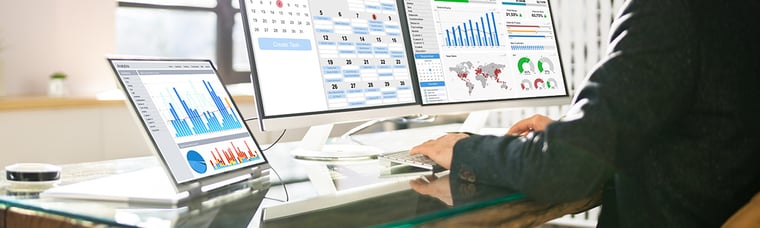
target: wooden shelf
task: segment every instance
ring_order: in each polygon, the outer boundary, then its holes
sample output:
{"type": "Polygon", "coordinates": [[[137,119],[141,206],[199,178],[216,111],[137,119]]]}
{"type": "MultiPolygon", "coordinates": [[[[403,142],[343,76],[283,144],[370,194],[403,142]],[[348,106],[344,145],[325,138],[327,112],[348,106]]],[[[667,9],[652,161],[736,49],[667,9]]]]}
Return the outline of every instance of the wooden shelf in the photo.
{"type": "Polygon", "coordinates": [[[120,105],[124,105],[124,100],[98,100],[94,98],[62,98],[40,97],[4,97],[0,99],[0,111],[26,110],[35,109],[57,109],[76,108],[120,105]]]}
{"type": "MultiPolygon", "coordinates": [[[[98,100],[94,98],[63,98],[41,97],[0,97],[0,111],[30,110],[37,109],[64,109],[75,108],[98,107],[107,106],[124,105],[125,100],[98,100]]],[[[234,96],[233,98],[236,103],[244,103],[253,102],[253,98],[250,96],[234,96]]]]}

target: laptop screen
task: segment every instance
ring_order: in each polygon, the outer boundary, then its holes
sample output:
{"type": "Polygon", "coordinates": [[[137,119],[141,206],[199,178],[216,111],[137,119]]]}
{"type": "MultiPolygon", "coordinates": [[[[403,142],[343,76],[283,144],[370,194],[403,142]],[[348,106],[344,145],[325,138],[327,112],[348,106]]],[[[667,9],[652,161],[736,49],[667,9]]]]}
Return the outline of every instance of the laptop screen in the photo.
{"type": "Polygon", "coordinates": [[[175,181],[179,184],[231,171],[266,163],[265,159],[228,92],[221,82],[211,61],[207,60],[157,60],[135,59],[109,59],[121,84],[149,135],[162,161],[168,168],[175,181]]]}

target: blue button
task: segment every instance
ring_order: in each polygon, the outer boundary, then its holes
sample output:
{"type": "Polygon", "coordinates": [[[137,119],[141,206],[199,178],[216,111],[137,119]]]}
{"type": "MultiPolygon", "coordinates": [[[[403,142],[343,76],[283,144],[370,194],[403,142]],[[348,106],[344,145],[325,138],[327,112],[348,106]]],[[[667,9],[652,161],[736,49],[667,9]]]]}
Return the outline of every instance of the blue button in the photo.
{"type": "Polygon", "coordinates": [[[311,45],[310,40],[306,39],[299,39],[277,38],[259,38],[259,47],[263,50],[285,50],[304,51],[312,49],[311,45]]]}
{"type": "Polygon", "coordinates": [[[415,59],[440,59],[440,54],[434,53],[436,54],[415,54],[415,59]]]}
{"type": "Polygon", "coordinates": [[[445,86],[445,82],[443,81],[431,81],[429,82],[420,82],[420,87],[440,87],[445,86]]]}

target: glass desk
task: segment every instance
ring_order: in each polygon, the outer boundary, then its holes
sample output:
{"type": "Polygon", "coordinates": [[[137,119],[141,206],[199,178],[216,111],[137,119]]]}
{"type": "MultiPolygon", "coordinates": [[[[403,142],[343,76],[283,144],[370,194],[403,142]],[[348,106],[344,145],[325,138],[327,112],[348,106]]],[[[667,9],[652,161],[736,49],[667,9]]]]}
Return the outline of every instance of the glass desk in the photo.
{"type": "MultiPolygon", "coordinates": [[[[111,202],[50,199],[40,199],[34,194],[15,193],[7,190],[8,186],[4,179],[0,183],[0,218],[7,227],[53,224],[68,227],[110,226],[125,227],[375,227],[422,226],[536,226],[566,214],[581,212],[598,205],[599,198],[592,198],[560,205],[541,204],[525,198],[523,194],[511,190],[462,182],[447,175],[429,176],[423,181],[419,172],[408,173],[388,172],[385,166],[376,160],[338,163],[325,163],[296,160],[288,152],[296,143],[281,143],[265,153],[272,166],[281,175],[282,181],[270,173],[271,184],[257,182],[236,184],[214,194],[172,207],[164,207],[111,202]],[[333,207],[324,208],[277,219],[263,219],[262,209],[282,204],[286,197],[282,183],[287,187],[288,204],[319,207],[323,202],[348,197],[359,197],[333,207]],[[325,195],[320,188],[325,184],[308,177],[314,173],[313,167],[322,167],[337,190],[337,195],[325,195]],[[373,197],[360,197],[367,191],[376,188],[392,186],[387,193],[382,192],[373,197]]],[[[94,178],[158,166],[158,161],[152,157],[133,158],[63,165],[61,185],[69,184],[94,178]]],[[[382,142],[383,134],[364,135],[356,140],[378,139],[382,142]]]]}

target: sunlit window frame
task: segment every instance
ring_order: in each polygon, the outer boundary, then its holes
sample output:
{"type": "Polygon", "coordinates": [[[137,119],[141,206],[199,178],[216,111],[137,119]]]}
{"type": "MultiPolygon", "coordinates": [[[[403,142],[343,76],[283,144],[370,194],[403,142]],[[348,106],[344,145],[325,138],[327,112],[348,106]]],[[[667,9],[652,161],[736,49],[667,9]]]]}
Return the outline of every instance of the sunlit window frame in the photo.
{"type": "Polygon", "coordinates": [[[235,71],[233,68],[233,29],[235,13],[239,13],[239,9],[233,8],[230,0],[218,0],[216,6],[212,8],[208,7],[173,5],[150,4],[121,1],[118,2],[118,7],[125,7],[149,9],[163,9],[170,10],[193,11],[213,12],[217,16],[216,37],[216,45],[215,49],[216,59],[214,63],[225,84],[244,83],[250,82],[250,72],[235,71]]]}

